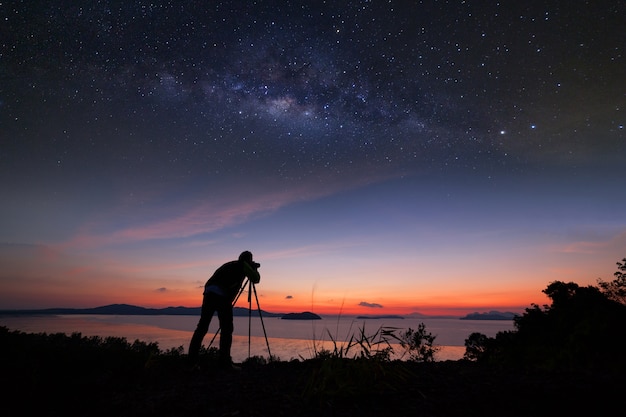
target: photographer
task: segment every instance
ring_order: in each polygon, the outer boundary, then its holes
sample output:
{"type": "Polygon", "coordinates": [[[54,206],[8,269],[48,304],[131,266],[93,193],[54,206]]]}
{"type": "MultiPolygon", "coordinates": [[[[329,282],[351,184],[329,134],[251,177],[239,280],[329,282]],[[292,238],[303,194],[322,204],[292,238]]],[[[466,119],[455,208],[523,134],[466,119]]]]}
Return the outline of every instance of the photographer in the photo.
{"type": "Polygon", "coordinates": [[[258,271],[260,264],[253,261],[252,252],[245,251],[240,254],[238,260],[227,262],[217,269],[212,276],[206,283],[204,289],[201,316],[190,343],[188,355],[192,365],[196,365],[202,341],[208,330],[213,314],[217,312],[221,331],[219,349],[220,368],[229,369],[234,369],[230,353],[232,342],[232,334],[234,329],[233,320],[233,303],[246,277],[255,284],[261,280],[258,271]]]}

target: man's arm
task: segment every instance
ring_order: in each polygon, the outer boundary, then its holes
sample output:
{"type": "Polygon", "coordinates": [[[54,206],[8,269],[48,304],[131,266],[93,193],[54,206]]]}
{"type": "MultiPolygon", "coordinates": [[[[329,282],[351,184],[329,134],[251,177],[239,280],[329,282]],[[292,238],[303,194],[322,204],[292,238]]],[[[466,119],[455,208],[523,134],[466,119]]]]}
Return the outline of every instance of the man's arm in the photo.
{"type": "Polygon", "coordinates": [[[248,264],[249,263],[244,261],[243,263],[245,276],[246,275],[250,280],[250,281],[256,284],[260,282],[260,275],[258,271],[258,269],[253,268],[248,264]]]}

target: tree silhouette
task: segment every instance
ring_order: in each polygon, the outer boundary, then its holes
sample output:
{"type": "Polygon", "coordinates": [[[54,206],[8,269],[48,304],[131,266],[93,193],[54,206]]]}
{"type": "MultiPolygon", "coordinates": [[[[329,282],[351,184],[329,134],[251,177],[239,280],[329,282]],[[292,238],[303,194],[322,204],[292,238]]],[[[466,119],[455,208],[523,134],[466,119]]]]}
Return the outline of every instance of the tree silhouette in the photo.
{"type": "Polygon", "coordinates": [[[514,319],[515,331],[499,332],[495,339],[472,335],[466,342],[466,358],[500,365],[549,370],[578,370],[591,371],[600,370],[611,371],[626,370],[626,360],[623,353],[626,348],[626,342],[620,335],[626,325],[626,305],[617,301],[615,295],[625,288],[624,263],[618,263],[620,270],[616,275],[617,279],[605,287],[586,286],[582,287],[575,283],[556,281],[549,284],[543,292],[552,300],[552,304],[541,307],[534,305],[526,309],[524,314],[514,319]]]}
{"type": "Polygon", "coordinates": [[[614,273],[615,279],[609,282],[606,282],[601,279],[598,279],[598,285],[602,291],[608,298],[626,305],[626,258],[623,258],[621,262],[617,262],[618,270],[614,273]]]}

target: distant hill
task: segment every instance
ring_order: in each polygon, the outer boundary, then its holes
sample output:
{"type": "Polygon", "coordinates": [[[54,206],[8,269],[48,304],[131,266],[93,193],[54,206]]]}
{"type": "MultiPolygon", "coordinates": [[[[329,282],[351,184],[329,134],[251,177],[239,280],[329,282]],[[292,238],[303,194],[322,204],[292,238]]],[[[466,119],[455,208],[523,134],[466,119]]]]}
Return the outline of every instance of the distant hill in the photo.
{"type": "Polygon", "coordinates": [[[481,313],[477,312],[471,313],[459,319],[463,320],[513,320],[517,315],[516,313],[508,312],[491,311],[489,312],[485,312],[481,313]]]}
{"type": "MultiPolygon", "coordinates": [[[[108,315],[190,315],[199,316],[201,312],[201,307],[169,307],[157,309],[153,308],[147,308],[125,304],[113,304],[92,308],[84,308],[80,309],[68,308],[33,309],[29,310],[0,310],[0,314],[5,315],[65,315],[80,314],[87,315],[91,314],[108,315]]],[[[241,307],[234,307],[233,312],[234,316],[245,316],[249,315],[249,309],[241,307]]],[[[263,317],[280,317],[284,315],[283,313],[272,313],[261,310],[263,317]]],[[[258,310],[253,310],[252,314],[258,314],[258,310]]]]}
{"type": "Polygon", "coordinates": [[[429,317],[429,316],[419,312],[412,312],[405,316],[405,317],[416,318],[424,318],[429,317]]]}

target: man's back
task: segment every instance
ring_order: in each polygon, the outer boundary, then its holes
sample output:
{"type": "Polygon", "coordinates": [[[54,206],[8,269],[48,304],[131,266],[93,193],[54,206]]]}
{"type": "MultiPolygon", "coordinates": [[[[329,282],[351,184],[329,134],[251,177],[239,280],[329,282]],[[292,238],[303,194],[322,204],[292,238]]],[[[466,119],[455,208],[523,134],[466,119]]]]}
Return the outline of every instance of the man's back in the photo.
{"type": "Polygon", "coordinates": [[[245,272],[242,263],[238,261],[231,261],[224,264],[218,268],[207,282],[207,286],[212,285],[216,285],[222,289],[226,297],[232,299],[236,296],[245,278],[245,272]]]}

